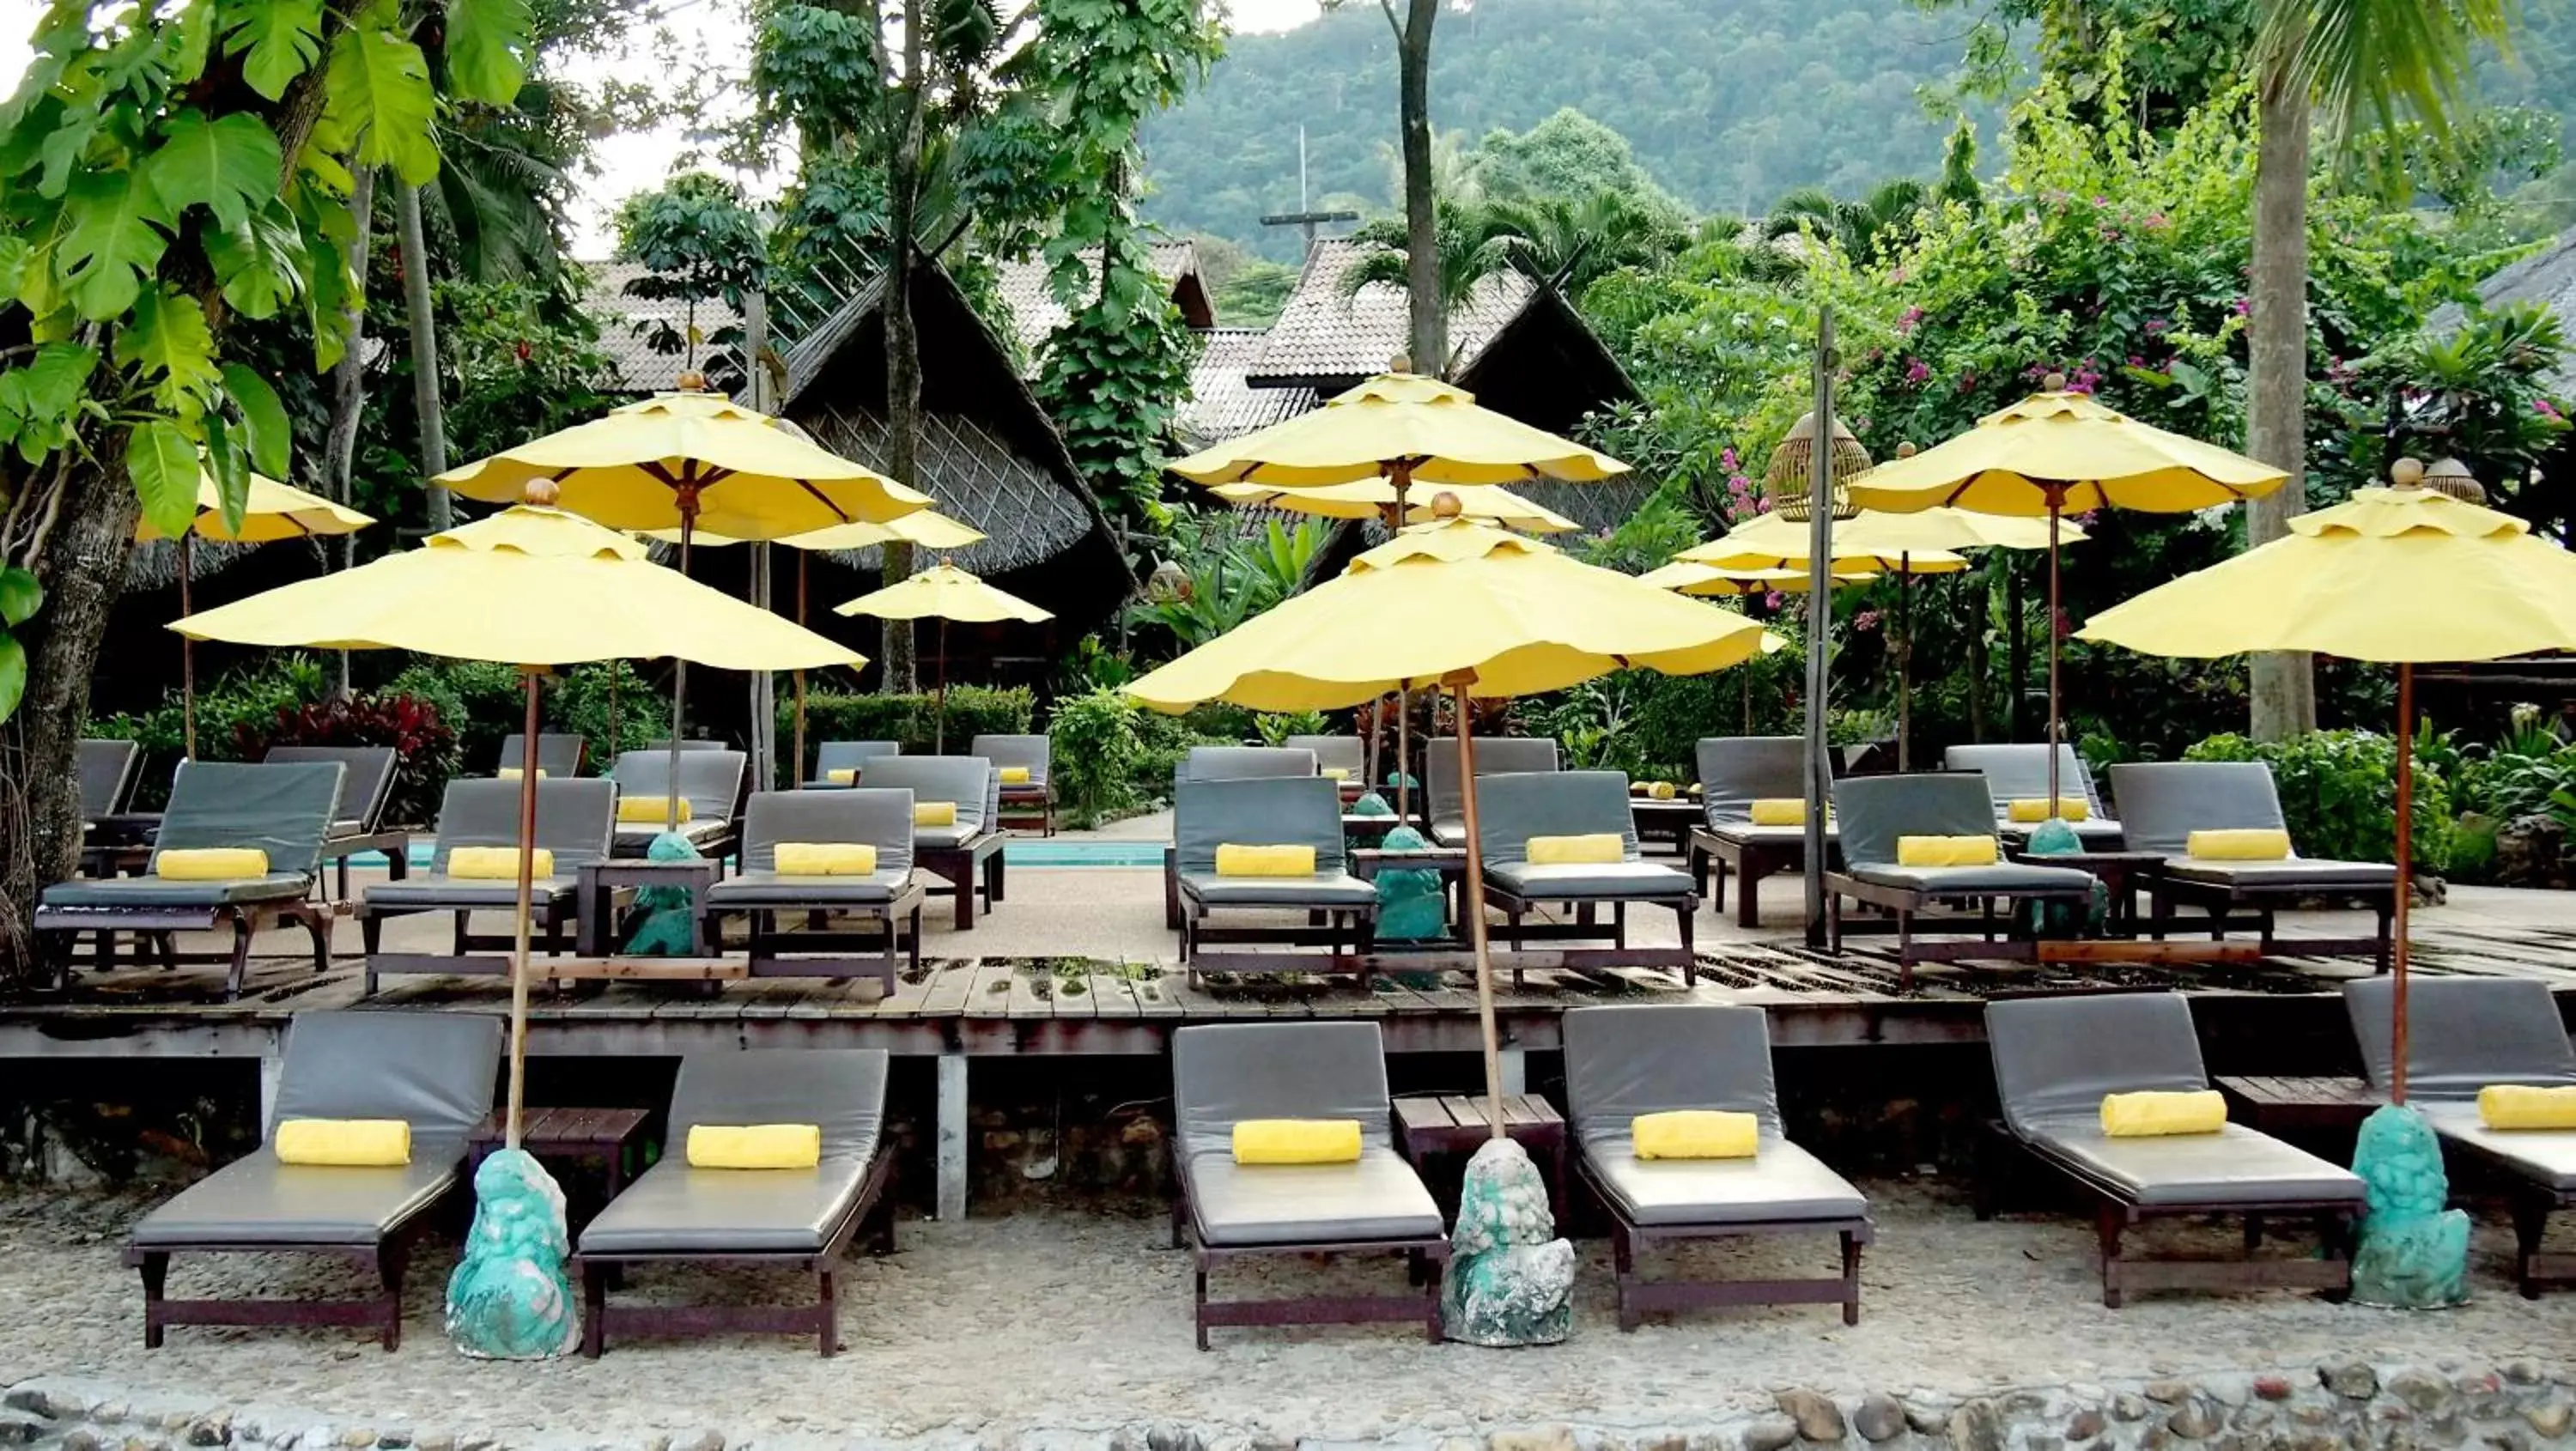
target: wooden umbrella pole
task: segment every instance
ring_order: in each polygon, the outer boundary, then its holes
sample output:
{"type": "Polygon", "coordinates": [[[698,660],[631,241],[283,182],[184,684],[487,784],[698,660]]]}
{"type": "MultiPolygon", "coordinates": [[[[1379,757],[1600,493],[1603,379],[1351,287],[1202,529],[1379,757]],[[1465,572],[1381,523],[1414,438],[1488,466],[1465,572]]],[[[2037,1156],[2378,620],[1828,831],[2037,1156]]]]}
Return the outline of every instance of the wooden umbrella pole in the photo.
{"type": "Polygon", "coordinates": [[[1902,773],[1910,770],[1910,655],[1912,643],[1910,629],[1910,552],[1901,551],[1897,577],[1898,600],[1897,611],[1897,660],[1899,684],[1897,735],[1898,771],[1902,773]]]}
{"type": "Polygon", "coordinates": [[[1474,675],[1462,671],[1451,678],[1458,717],[1456,739],[1465,835],[1464,906],[1472,946],[1479,1019],[1485,1068],[1489,1122],[1492,1138],[1505,1138],[1499,1038],[1481,871],[1482,866],[1473,736],[1468,687],[1474,675]]]}
{"type": "Polygon", "coordinates": [[[2061,644],[2059,636],[2060,596],[2059,529],[2063,498],[2062,488],[2051,486],[2048,490],[2048,615],[2045,625],[2048,642],[2048,689],[2047,762],[2048,809],[2051,819],[2057,815],[2060,796],[2059,746],[2061,733],[2060,710],[2060,664],[2061,644]]]}
{"type": "MultiPolygon", "coordinates": [[[[1409,824],[1411,820],[1410,805],[1409,691],[1400,680],[1396,693],[1398,731],[1395,770],[1398,795],[1398,821],[1409,824]]],[[[1402,530],[1406,516],[1412,466],[1408,460],[1398,459],[1385,465],[1394,496],[1388,527],[1391,535],[1402,530]]]]}
{"type": "MultiPolygon", "coordinates": [[[[194,760],[196,753],[194,703],[193,638],[182,633],[183,719],[183,751],[185,759],[194,760]]],[[[193,521],[190,530],[177,539],[179,587],[182,619],[192,615],[191,590],[193,521]]]]}
{"type": "Polygon", "coordinates": [[[945,697],[947,681],[945,666],[945,648],[948,622],[946,617],[941,616],[937,628],[936,661],[936,688],[934,754],[944,754],[945,697]]]}
{"type": "MultiPolygon", "coordinates": [[[[792,689],[794,701],[794,722],[792,744],[795,755],[791,781],[800,790],[804,784],[806,721],[806,687],[805,672],[801,668],[792,673],[792,689]]],[[[796,621],[800,628],[805,627],[807,616],[808,580],[808,552],[799,548],[797,552],[796,621]]]]}
{"type": "MultiPolygon", "coordinates": [[[[666,831],[676,833],[679,823],[680,781],[687,661],[675,655],[667,776],[665,785],[666,831]]],[[[685,579],[690,571],[694,521],[696,513],[696,486],[684,481],[678,493],[680,520],[680,573],[685,579]]]]}
{"type": "Polygon", "coordinates": [[[516,1150],[521,1142],[524,1097],[534,859],[539,771],[535,768],[534,747],[541,725],[539,668],[523,666],[526,739],[531,745],[520,772],[517,881],[511,984],[510,1052],[505,1145],[516,1150]]]}
{"type": "Polygon", "coordinates": [[[2395,890],[2391,942],[2393,1039],[2392,1046],[2391,1101],[2402,1105],[2406,1099],[2409,1057],[2408,950],[2411,891],[2411,836],[2413,793],[2412,747],[2413,699],[2411,664],[2398,664],[2398,726],[2396,736],[2395,890]]]}

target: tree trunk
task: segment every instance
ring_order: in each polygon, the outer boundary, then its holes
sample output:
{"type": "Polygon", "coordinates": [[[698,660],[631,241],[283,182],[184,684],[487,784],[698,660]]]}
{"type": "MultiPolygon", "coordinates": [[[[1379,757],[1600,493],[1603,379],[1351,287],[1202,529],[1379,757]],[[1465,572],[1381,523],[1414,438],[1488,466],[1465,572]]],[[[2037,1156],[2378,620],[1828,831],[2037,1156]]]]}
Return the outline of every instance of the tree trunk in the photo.
{"type": "MultiPolygon", "coordinates": [[[[885,338],[888,440],[886,470],[898,482],[918,487],[921,376],[919,341],[909,293],[916,259],[913,245],[923,144],[921,7],[918,0],[903,0],[903,93],[900,125],[887,174],[889,236],[892,241],[882,312],[885,338]]],[[[918,688],[912,621],[889,619],[883,624],[880,690],[887,694],[911,693],[918,688]]],[[[908,542],[883,545],[881,580],[887,587],[899,583],[913,572],[914,550],[908,542]]]]}
{"type": "MultiPolygon", "coordinates": [[[[332,410],[326,434],[321,474],[323,495],[345,506],[353,505],[354,454],[364,406],[364,299],[371,245],[373,194],[376,168],[356,167],[350,207],[354,237],[350,247],[350,259],[357,281],[350,295],[348,310],[350,322],[346,350],[332,373],[332,410]]],[[[344,533],[326,542],[332,570],[344,571],[354,566],[354,537],[344,533]]],[[[336,692],[345,699],[352,691],[349,651],[339,651],[336,692]]]]}
{"type": "MultiPolygon", "coordinates": [[[[2250,298],[2247,454],[2290,473],[2280,490],[2248,502],[2247,541],[2249,548],[2285,535],[2290,518],[2305,510],[2304,425],[2307,353],[2305,201],[2309,168],[2310,121],[2308,92],[2291,65],[2296,48],[2286,45],[2266,66],[2260,82],[2250,298]]],[[[2317,716],[2312,657],[2303,653],[2257,653],[2251,661],[2251,731],[2258,740],[2277,740],[2315,729],[2317,716]]]]}
{"type": "Polygon", "coordinates": [[[1401,147],[1404,172],[1411,363],[1415,371],[1432,376],[1446,376],[1447,343],[1440,283],[1428,89],[1432,34],[1441,0],[1411,0],[1399,44],[1401,147]]]}
{"type": "MultiPolygon", "coordinates": [[[[423,477],[433,478],[447,469],[437,343],[418,187],[397,186],[397,212],[402,272],[414,372],[413,385],[423,477]]],[[[428,528],[433,534],[454,527],[450,491],[432,482],[427,487],[428,528]]]]}

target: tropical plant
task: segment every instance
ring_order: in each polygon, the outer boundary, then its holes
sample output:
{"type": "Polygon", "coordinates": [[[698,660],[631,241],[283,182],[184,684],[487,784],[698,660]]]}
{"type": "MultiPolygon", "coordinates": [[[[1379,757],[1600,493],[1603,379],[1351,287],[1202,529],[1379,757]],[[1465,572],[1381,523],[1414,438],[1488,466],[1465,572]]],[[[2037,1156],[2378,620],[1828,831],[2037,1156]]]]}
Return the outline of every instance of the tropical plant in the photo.
{"type": "Polygon", "coordinates": [[[2569,434],[2568,403],[2552,387],[2568,345],[2556,314],[2544,303],[2525,303],[2491,311],[2471,305],[2449,333],[2420,332],[2353,366],[2356,377],[2375,387],[2355,425],[2382,424],[2398,446],[2431,458],[2458,457],[2485,484],[2492,502],[2542,528],[2558,524],[2576,511],[2562,490],[2532,484],[2535,469],[2569,434]]]}
{"type": "Polygon", "coordinates": [[[704,172],[683,172],[659,188],[631,196],[619,207],[616,218],[618,259],[640,263],[647,271],[624,285],[627,296],[683,303],[682,326],[660,319],[641,331],[655,353],[681,355],[683,368],[698,368],[701,344],[736,348],[743,342],[738,328],[719,329],[714,336],[701,331],[696,320],[700,303],[721,302],[738,316],[747,294],[762,290],[767,284],[767,243],[759,220],[745,204],[735,184],[704,172]]]}
{"type": "Polygon", "coordinates": [[[1857,261],[1874,262],[1885,261],[1912,231],[1920,214],[1936,200],[1931,188],[1913,178],[1895,178],[1877,185],[1858,201],[1842,201],[1820,187],[1800,188],[1779,198],[1762,224],[1764,235],[1775,240],[1804,234],[1829,242],[1857,261]]]}
{"type": "MultiPolygon", "coordinates": [[[[2213,736],[2189,747],[2183,759],[2194,761],[2260,761],[2269,767],[2290,837],[2304,855],[2337,860],[2392,861],[2395,853],[2395,746],[2392,736],[2366,730],[2329,730],[2275,742],[2258,742],[2236,732],[2213,736]]],[[[2418,752],[2413,786],[2412,853],[2416,868],[2437,874],[2448,870],[2452,822],[2449,782],[2418,752]]]]}
{"type": "Polygon", "coordinates": [[[1053,778],[1063,810],[1076,825],[1086,825],[1135,802],[1134,778],[1145,751],[1138,730],[1139,709],[1134,700],[1115,688],[1102,688],[1058,701],[1049,724],[1053,778]]]}
{"type": "Polygon", "coordinates": [[[446,782],[460,767],[457,731],[443,719],[435,704],[410,695],[390,692],[281,707],[265,721],[245,721],[235,725],[236,753],[240,759],[259,761],[271,748],[293,746],[385,746],[396,752],[395,778],[389,790],[384,821],[421,827],[435,822],[446,782]]]}
{"type": "MultiPolygon", "coordinates": [[[[1428,268],[1416,268],[1408,242],[1410,227],[1398,218],[1379,218],[1363,224],[1352,233],[1352,240],[1367,248],[1342,274],[1341,285],[1347,297],[1371,285],[1389,285],[1411,293],[1419,281],[1433,287],[1431,305],[1440,319],[1439,335],[1446,340],[1448,317],[1464,309],[1489,281],[1514,269],[1510,232],[1496,223],[1491,211],[1477,201],[1449,201],[1439,207],[1428,268]]],[[[1444,352],[1412,359],[1416,370],[1436,375],[1445,373],[1454,359],[1444,352]]]]}
{"type": "Polygon", "coordinates": [[[1170,633],[1184,651],[1218,637],[1279,603],[1296,590],[1329,534],[1324,520],[1302,519],[1292,527],[1277,519],[1267,520],[1249,537],[1233,531],[1228,516],[1179,511],[1173,517],[1168,543],[1181,574],[1181,586],[1167,597],[1150,596],[1128,607],[1130,624],[1158,627],[1170,633]]]}
{"type": "Polygon", "coordinates": [[[1296,713],[1257,713],[1254,718],[1254,728],[1264,744],[1274,747],[1282,746],[1290,736],[1327,734],[1331,729],[1329,719],[1323,712],[1310,710],[1296,713]]]}

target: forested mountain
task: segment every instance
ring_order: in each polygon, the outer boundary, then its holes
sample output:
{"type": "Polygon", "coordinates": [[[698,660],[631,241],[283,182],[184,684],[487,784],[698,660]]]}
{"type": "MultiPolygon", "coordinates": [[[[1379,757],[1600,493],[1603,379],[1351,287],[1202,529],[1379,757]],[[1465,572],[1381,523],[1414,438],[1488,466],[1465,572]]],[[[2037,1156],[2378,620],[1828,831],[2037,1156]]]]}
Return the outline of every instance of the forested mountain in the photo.
{"type": "MultiPolygon", "coordinates": [[[[1495,126],[1523,131],[1563,107],[1574,107],[1625,135],[1648,172],[1695,209],[1759,213],[1784,191],[1815,184],[1852,195],[1892,176],[1933,172],[1948,126],[1917,103],[1917,85],[1948,76],[1960,61],[1958,16],[1923,17],[1908,0],[1482,0],[1442,17],[1434,40],[1433,124],[1471,144],[1495,126]]],[[[1349,5],[1291,32],[1233,37],[1226,57],[1191,100],[1149,126],[1150,216],[1170,229],[1225,235],[1282,261],[1296,254],[1295,229],[1261,227],[1259,216],[1296,207],[1298,125],[1307,127],[1310,197],[1388,206],[1396,129],[1394,38],[1374,1],[1349,5]]]]}

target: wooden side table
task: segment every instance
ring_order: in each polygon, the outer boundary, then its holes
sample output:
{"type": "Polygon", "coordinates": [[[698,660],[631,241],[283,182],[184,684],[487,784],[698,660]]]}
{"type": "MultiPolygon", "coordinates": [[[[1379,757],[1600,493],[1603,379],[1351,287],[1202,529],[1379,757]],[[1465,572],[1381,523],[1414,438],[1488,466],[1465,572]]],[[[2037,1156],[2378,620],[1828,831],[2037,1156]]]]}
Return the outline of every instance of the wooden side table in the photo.
{"type": "Polygon", "coordinates": [[[2363,1079],[2351,1077],[2220,1076],[2214,1081],[2240,1122],[2274,1136],[2349,1139],[2369,1114],[2387,1100],[2363,1079]]]}
{"type": "MultiPolygon", "coordinates": [[[[1491,1135],[1486,1099],[1481,1095],[1421,1095],[1396,1098],[1392,1103],[1403,1155],[1419,1169],[1431,1155],[1469,1155],[1491,1135]]],[[[1552,1212],[1562,1231],[1568,1138],[1566,1122],[1543,1097],[1533,1094],[1506,1095],[1502,1102],[1507,1136],[1530,1151],[1546,1176],[1552,1212]]],[[[1446,1207],[1454,1211],[1454,1199],[1446,1207]]]]}
{"type": "Polygon", "coordinates": [[[2052,854],[2032,854],[2023,845],[2009,845],[2005,854],[2011,861],[2037,866],[2056,866],[2089,872],[2103,883],[2108,900],[2104,928],[2115,935],[2136,936],[2139,925],[2135,896],[2140,887],[2152,887],[2168,858],[2161,852],[2104,849],[2052,854]]]}
{"type": "MultiPolygon", "coordinates": [[[[556,1107],[523,1109],[521,1149],[542,1162],[572,1164],[595,1160],[605,1167],[605,1202],[615,1199],[640,1167],[641,1132],[650,1115],[640,1109],[556,1107]]],[[[467,1138],[468,1176],[505,1143],[504,1113],[497,1111],[478,1123],[467,1138]]]]}
{"type": "Polygon", "coordinates": [[[1657,853],[1680,857],[1686,856],[1692,827],[1705,824],[1705,813],[1701,801],[1686,795],[1660,798],[1631,794],[1631,811],[1634,827],[1642,848],[1650,846],[1662,849],[1657,853]]]}
{"type": "MultiPolygon", "coordinates": [[[[617,889],[669,886],[690,888],[693,903],[703,903],[705,892],[720,878],[721,862],[713,857],[667,862],[636,859],[617,859],[583,864],[576,872],[576,898],[579,914],[577,955],[594,959],[613,955],[616,943],[615,896],[617,889]]],[[[693,956],[706,957],[714,955],[705,937],[703,913],[693,913],[693,956]]]]}

